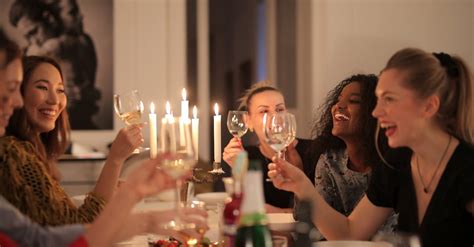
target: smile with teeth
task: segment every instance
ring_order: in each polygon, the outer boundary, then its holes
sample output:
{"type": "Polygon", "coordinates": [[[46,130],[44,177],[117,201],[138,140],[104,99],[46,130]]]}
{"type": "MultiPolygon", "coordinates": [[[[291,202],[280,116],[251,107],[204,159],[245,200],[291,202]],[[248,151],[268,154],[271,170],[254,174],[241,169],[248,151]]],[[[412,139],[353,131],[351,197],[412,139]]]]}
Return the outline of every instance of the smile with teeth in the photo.
{"type": "Polygon", "coordinates": [[[334,118],[339,121],[348,121],[350,118],[348,116],[341,113],[335,113],[334,118]]]}
{"type": "Polygon", "coordinates": [[[57,113],[57,111],[48,109],[43,109],[39,111],[44,115],[48,116],[49,117],[55,117],[57,113]]]}

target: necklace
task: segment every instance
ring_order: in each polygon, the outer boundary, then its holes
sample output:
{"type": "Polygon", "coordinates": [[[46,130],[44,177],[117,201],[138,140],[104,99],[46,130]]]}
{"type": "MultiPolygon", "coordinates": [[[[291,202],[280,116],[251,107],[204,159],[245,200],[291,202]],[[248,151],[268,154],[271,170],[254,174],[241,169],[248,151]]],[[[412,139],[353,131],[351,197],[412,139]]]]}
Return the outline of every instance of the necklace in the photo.
{"type": "Polygon", "coordinates": [[[444,159],[451,142],[451,136],[450,134],[448,143],[438,164],[428,184],[425,187],[425,182],[424,184],[422,176],[421,174],[419,165],[418,160],[418,154],[416,157],[416,164],[419,177],[422,184],[424,193],[426,194],[429,192],[428,190],[430,187],[440,167],[442,162],[444,159]]]}

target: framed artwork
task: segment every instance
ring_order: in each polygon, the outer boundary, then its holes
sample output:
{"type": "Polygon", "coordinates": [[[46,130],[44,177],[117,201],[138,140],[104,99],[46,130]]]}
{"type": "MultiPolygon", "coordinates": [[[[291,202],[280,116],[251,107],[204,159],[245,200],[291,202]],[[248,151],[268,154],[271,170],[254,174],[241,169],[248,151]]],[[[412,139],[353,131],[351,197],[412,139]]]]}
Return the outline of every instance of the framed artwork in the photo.
{"type": "Polygon", "coordinates": [[[113,0],[0,0],[0,24],[8,34],[16,40],[23,49],[26,55],[39,55],[53,57],[61,66],[68,99],[67,111],[69,115],[72,130],[108,130],[113,129],[113,107],[112,103],[113,85],[113,0]]]}

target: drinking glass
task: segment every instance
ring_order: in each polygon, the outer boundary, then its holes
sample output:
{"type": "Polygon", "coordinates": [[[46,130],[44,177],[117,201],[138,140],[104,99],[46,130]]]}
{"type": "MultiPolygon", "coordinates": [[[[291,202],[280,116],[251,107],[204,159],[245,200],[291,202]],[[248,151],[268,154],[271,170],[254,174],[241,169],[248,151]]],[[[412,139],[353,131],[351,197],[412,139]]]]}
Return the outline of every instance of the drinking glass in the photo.
{"type": "Polygon", "coordinates": [[[421,245],[419,237],[415,235],[407,233],[398,232],[395,232],[391,233],[378,233],[371,241],[383,243],[387,243],[387,246],[398,247],[421,247],[421,245]]]}
{"type": "Polygon", "coordinates": [[[297,129],[296,119],[294,115],[290,113],[287,112],[286,114],[288,115],[289,121],[290,136],[289,137],[287,140],[287,142],[285,145],[285,149],[283,149],[282,153],[282,157],[285,161],[286,155],[285,156],[286,147],[287,147],[295,140],[296,136],[296,127],[297,129]]]}
{"type": "MultiPolygon", "coordinates": [[[[139,95],[138,90],[134,90],[123,94],[114,94],[113,102],[115,111],[118,116],[127,126],[141,123],[141,117],[144,110],[144,105],[139,95]]],[[[147,148],[139,147],[132,153],[139,153],[149,149],[147,148]]]]}
{"type": "Polygon", "coordinates": [[[234,111],[234,110],[228,112],[227,125],[229,132],[235,137],[239,138],[239,139],[246,133],[248,129],[247,124],[248,115],[247,111],[234,111]]]}
{"type": "Polygon", "coordinates": [[[289,113],[285,112],[278,112],[280,113],[268,114],[264,114],[263,119],[263,129],[265,140],[269,145],[277,154],[279,158],[282,158],[282,151],[291,141],[294,137],[291,117],[289,113]]]}
{"type": "Polygon", "coordinates": [[[167,116],[165,121],[162,122],[159,139],[161,151],[164,155],[160,168],[164,170],[167,174],[176,180],[175,201],[176,218],[163,226],[164,229],[181,230],[195,228],[195,224],[184,223],[179,217],[181,211],[180,194],[182,183],[182,177],[187,173],[191,172],[197,161],[194,157],[194,152],[195,152],[192,140],[190,123],[179,124],[179,118],[175,118],[171,116],[167,116]]]}

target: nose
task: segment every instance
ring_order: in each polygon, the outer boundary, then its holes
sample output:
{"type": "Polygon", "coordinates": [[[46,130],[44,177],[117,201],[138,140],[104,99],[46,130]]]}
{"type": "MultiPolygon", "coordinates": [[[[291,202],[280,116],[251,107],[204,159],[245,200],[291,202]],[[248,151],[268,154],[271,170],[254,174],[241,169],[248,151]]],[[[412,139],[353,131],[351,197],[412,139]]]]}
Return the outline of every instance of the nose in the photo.
{"type": "Polygon", "coordinates": [[[47,101],[45,101],[49,104],[54,105],[54,104],[58,104],[59,100],[59,98],[58,93],[54,90],[50,90],[48,96],[47,101]]]}
{"type": "Polygon", "coordinates": [[[372,115],[374,118],[378,118],[382,115],[382,111],[381,107],[379,103],[377,103],[373,111],[372,110],[372,115]]]}
{"type": "Polygon", "coordinates": [[[347,108],[347,104],[346,104],[342,101],[337,102],[335,105],[337,110],[338,109],[343,109],[347,108]]]}

